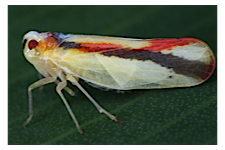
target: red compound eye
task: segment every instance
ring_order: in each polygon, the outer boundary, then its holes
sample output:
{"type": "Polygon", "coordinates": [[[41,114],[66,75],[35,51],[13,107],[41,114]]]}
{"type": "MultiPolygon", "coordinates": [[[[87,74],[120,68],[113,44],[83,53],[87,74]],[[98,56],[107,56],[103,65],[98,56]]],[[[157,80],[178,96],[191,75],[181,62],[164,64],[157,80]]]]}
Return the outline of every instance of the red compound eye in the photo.
{"type": "Polygon", "coordinates": [[[36,40],[30,40],[28,44],[28,47],[30,50],[37,47],[38,43],[36,40]]]}

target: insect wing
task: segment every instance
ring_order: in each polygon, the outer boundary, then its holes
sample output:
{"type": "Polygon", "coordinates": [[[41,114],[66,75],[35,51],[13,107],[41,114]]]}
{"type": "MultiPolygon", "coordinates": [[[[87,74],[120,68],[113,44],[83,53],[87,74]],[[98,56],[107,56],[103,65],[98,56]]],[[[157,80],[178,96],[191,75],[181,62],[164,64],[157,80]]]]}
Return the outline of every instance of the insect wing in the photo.
{"type": "MultiPolygon", "coordinates": [[[[57,50],[59,58],[51,60],[57,65],[68,73],[70,73],[77,77],[81,78],[87,81],[103,87],[114,89],[126,90],[131,89],[148,89],[161,88],[178,87],[193,86],[204,82],[213,72],[215,65],[215,60],[210,48],[203,42],[194,38],[168,39],[138,40],[133,40],[122,38],[124,42],[128,42],[127,47],[115,45],[115,40],[110,43],[112,43],[108,48],[104,43],[95,50],[95,47],[89,43],[89,49],[84,50],[78,43],[74,44],[68,43],[64,45],[64,50],[57,50]],[[140,47],[140,42],[146,42],[151,43],[151,46],[144,46],[140,47]],[[139,47],[134,47],[135,45],[139,45],[139,47]],[[131,43],[134,45],[129,45],[131,43]]],[[[111,39],[106,39],[109,44],[111,39]]]]}

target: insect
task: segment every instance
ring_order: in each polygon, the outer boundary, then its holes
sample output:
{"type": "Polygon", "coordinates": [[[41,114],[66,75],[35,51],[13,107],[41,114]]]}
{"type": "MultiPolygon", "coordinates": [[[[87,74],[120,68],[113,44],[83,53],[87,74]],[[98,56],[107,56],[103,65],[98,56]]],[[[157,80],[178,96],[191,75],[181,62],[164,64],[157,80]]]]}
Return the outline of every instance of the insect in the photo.
{"type": "Polygon", "coordinates": [[[215,66],[215,59],[213,53],[208,45],[199,39],[191,38],[174,38],[166,39],[162,38],[156,39],[139,39],[99,36],[66,34],[58,32],[51,32],[39,33],[35,31],[30,31],[23,36],[23,51],[26,58],[44,78],[35,82],[28,87],[29,105],[29,116],[23,125],[25,127],[31,120],[33,116],[32,95],[31,91],[36,88],[52,82],[57,84],[56,90],[63,101],[79,132],[82,133],[82,131],[75,116],[62,93],[62,89],[66,91],[71,95],[75,95],[73,91],[67,87],[67,81],[69,81],[80,89],[94,105],[100,113],[104,113],[111,119],[117,122],[121,122],[118,118],[114,116],[100,106],[85,90],[78,82],[79,78],[84,80],[92,86],[100,89],[107,90],[115,89],[120,90],[145,89],[170,88],[175,87],[188,87],[197,85],[207,80],[213,73],[215,66]]]}

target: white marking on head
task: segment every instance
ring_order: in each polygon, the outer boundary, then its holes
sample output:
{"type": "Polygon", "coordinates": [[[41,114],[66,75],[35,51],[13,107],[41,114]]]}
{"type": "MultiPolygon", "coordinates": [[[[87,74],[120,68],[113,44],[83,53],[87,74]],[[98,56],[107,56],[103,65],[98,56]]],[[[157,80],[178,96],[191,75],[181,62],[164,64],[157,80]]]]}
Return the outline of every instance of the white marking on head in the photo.
{"type": "Polygon", "coordinates": [[[34,31],[29,31],[31,32],[26,33],[23,38],[24,39],[35,39],[36,41],[40,41],[41,40],[40,35],[38,32],[34,31]]]}

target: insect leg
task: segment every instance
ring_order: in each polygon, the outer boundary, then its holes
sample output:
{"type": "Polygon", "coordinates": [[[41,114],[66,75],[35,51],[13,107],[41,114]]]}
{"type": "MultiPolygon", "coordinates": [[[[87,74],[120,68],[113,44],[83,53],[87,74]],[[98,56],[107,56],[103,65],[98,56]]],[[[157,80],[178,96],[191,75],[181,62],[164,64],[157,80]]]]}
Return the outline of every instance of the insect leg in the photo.
{"type": "Polygon", "coordinates": [[[33,111],[32,98],[32,94],[31,90],[36,89],[34,88],[40,87],[46,84],[54,82],[56,79],[56,77],[48,77],[44,78],[32,84],[28,87],[28,91],[29,103],[29,116],[25,122],[24,121],[23,127],[25,127],[31,120],[33,116],[33,111]]]}
{"type": "Polygon", "coordinates": [[[95,106],[100,113],[104,113],[105,114],[111,119],[117,122],[118,120],[121,124],[123,122],[121,121],[116,117],[111,114],[105,110],[91,97],[85,90],[77,81],[76,78],[75,79],[72,75],[68,74],[67,74],[66,78],[79,88],[87,97],[95,106]]]}
{"type": "Polygon", "coordinates": [[[61,90],[66,87],[67,83],[67,79],[66,81],[65,77],[62,72],[59,73],[59,77],[61,80],[62,81],[58,83],[56,89],[57,93],[59,94],[65,105],[67,109],[75,124],[80,133],[83,133],[83,131],[82,131],[76,118],[70,107],[62,93],[61,90]]]}
{"type": "MultiPolygon", "coordinates": [[[[64,87],[64,90],[68,92],[71,96],[74,96],[75,94],[75,92],[69,88],[68,87],[64,87]]],[[[38,72],[38,76],[40,80],[41,79],[43,78],[41,74],[38,72]]],[[[39,88],[41,92],[43,90],[44,86],[41,86],[39,88]]],[[[56,80],[55,83],[57,84],[61,81],[56,80]]]]}
{"type": "MultiPolygon", "coordinates": [[[[68,87],[64,87],[63,89],[68,92],[71,96],[74,96],[75,94],[75,92],[71,89],[68,87]]],[[[58,80],[56,80],[55,83],[58,84],[61,82],[58,80]]]]}
{"type": "MultiPolygon", "coordinates": [[[[41,80],[43,77],[42,76],[38,71],[38,78],[41,80]]],[[[39,89],[41,92],[43,90],[44,86],[40,86],[39,89]]]]}

